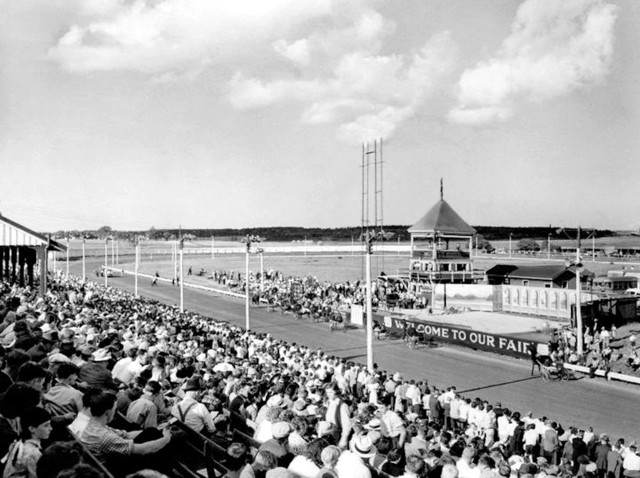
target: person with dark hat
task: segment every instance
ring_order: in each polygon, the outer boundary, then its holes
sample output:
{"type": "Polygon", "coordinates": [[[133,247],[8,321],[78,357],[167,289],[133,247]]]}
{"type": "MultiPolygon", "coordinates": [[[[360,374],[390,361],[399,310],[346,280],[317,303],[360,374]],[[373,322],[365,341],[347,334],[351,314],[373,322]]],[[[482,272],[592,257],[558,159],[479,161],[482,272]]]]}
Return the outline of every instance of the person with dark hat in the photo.
{"type": "Polygon", "coordinates": [[[213,435],[216,429],[211,415],[206,406],[199,402],[202,391],[202,384],[199,377],[193,377],[187,380],[183,389],[185,395],[183,399],[172,408],[172,416],[176,418],[199,433],[205,431],[213,435]]]}
{"type": "Polygon", "coordinates": [[[109,390],[117,391],[118,388],[107,367],[108,363],[112,358],[111,354],[108,350],[103,348],[94,351],[90,356],[90,360],[81,367],[79,373],[79,381],[86,383],[87,387],[92,387],[109,390]]]}

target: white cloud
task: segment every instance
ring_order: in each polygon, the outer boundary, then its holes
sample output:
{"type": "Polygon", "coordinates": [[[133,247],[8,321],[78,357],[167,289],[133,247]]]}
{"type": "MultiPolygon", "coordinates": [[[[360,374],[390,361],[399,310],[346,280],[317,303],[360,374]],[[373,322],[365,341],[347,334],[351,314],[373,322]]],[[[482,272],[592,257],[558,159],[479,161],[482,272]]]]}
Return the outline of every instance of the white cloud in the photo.
{"type": "Polygon", "coordinates": [[[83,10],[77,24],[72,26],[49,52],[49,57],[75,73],[116,70],[135,71],[150,75],[155,82],[192,80],[205,70],[220,66],[221,72],[233,68],[236,72],[227,82],[230,103],[239,110],[268,107],[280,102],[294,102],[300,106],[300,120],[308,124],[337,123],[340,138],[351,140],[391,135],[399,124],[415,114],[432,92],[436,84],[452,67],[456,52],[447,33],[436,34],[420,48],[407,52],[383,52],[397,26],[373,8],[374,0],[189,0],[101,0],[83,10]]]}
{"type": "Polygon", "coordinates": [[[520,6],[509,37],[505,39],[500,49],[494,57],[463,72],[458,84],[457,106],[449,112],[449,118],[452,122],[475,124],[504,121],[511,117],[521,104],[542,101],[561,96],[603,81],[609,72],[613,55],[613,34],[617,8],[600,0],[527,0],[520,6]]]}
{"type": "Polygon", "coordinates": [[[287,43],[283,38],[273,43],[274,50],[294,63],[303,66],[308,66],[310,62],[310,53],[307,39],[301,39],[291,43],[287,43]]]}
{"type": "MultiPolygon", "coordinates": [[[[339,122],[338,136],[345,141],[359,141],[380,137],[390,137],[401,123],[414,115],[433,91],[437,83],[452,67],[456,53],[447,33],[435,35],[419,51],[404,55],[377,55],[361,50],[343,52],[327,64],[334,66],[330,71],[317,73],[312,67],[302,73],[311,77],[302,79],[285,77],[268,81],[245,77],[238,73],[230,83],[230,96],[232,104],[239,108],[263,107],[277,102],[290,101],[300,102],[303,106],[302,121],[312,124],[339,122]]],[[[311,43],[313,50],[323,44],[322,39],[316,37],[311,43]]]]}
{"type": "Polygon", "coordinates": [[[312,19],[321,18],[330,14],[331,0],[299,0],[292,2],[285,0],[190,0],[186,2],[182,0],[101,0],[92,8],[87,7],[81,12],[88,16],[88,24],[73,25],[49,52],[49,56],[70,70],[78,72],[101,70],[128,70],[159,74],[185,71],[214,59],[220,61],[238,59],[254,53],[257,45],[261,45],[273,38],[287,34],[291,30],[312,19]]]}

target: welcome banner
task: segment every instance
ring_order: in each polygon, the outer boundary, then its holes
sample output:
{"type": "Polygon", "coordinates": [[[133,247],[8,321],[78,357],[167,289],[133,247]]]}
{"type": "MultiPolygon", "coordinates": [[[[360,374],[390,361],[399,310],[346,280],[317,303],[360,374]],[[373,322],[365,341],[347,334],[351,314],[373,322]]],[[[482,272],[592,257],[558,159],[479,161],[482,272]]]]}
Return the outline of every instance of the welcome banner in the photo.
{"type": "Polygon", "coordinates": [[[415,328],[418,334],[427,337],[432,337],[436,340],[463,346],[521,358],[530,358],[529,347],[532,343],[538,348],[539,342],[519,339],[515,337],[484,332],[432,322],[420,321],[388,316],[384,316],[385,327],[396,333],[402,333],[404,329],[415,328]]]}

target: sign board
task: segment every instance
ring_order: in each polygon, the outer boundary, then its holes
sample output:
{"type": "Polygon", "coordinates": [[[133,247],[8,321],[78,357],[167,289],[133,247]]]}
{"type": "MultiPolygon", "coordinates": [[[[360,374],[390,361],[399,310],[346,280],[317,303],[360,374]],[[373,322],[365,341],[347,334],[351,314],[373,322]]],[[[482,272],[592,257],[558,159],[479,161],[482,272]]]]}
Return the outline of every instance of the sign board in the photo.
{"type": "Polygon", "coordinates": [[[363,306],[359,305],[352,305],[351,308],[351,312],[350,323],[362,326],[364,325],[364,321],[363,319],[364,315],[363,310],[364,312],[363,306]]]}
{"type": "Polygon", "coordinates": [[[521,358],[530,358],[529,348],[531,344],[537,347],[538,342],[520,339],[515,337],[484,332],[431,322],[392,317],[385,317],[385,326],[389,321],[391,330],[396,333],[412,327],[421,335],[431,337],[435,340],[468,347],[521,358]]]}

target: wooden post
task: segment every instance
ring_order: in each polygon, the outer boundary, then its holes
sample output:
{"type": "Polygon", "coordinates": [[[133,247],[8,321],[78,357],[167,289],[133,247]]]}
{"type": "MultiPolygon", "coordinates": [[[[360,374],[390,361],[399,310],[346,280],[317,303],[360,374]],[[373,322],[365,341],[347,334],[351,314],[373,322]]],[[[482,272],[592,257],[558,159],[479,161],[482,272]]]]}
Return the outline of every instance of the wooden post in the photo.
{"type": "Polygon", "coordinates": [[[11,251],[11,267],[10,282],[15,284],[16,280],[16,276],[17,254],[17,250],[18,250],[17,246],[12,246],[10,247],[11,251]]]}
{"type": "Polygon", "coordinates": [[[37,248],[37,250],[40,262],[40,281],[39,294],[42,298],[46,295],[47,287],[47,247],[48,246],[44,245],[37,248]]]}
{"type": "Polygon", "coordinates": [[[18,259],[19,270],[18,271],[18,282],[20,287],[24,287],[25,283],[25,276],[26,254],[26,247],[20,246],[18,249],[19,256],[18,259]]]}
{"type": "Polygon", "coordinates": [[[26,258],[25,256],[27,267],[27,278],[29,287],[33,287],[34,279],[34,266],[36,262],[36,250],[32,248],[28,248],[26,251],[26,258]]]}

